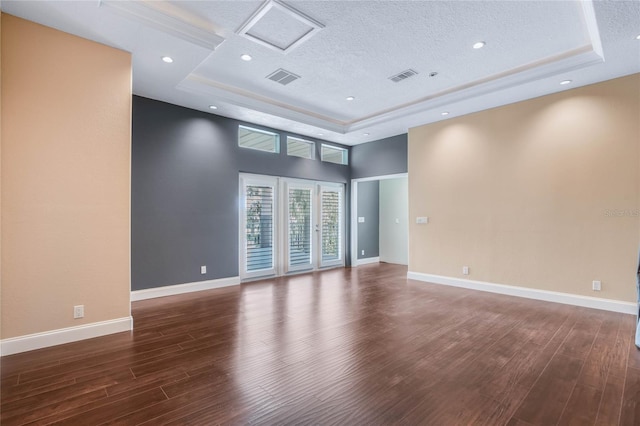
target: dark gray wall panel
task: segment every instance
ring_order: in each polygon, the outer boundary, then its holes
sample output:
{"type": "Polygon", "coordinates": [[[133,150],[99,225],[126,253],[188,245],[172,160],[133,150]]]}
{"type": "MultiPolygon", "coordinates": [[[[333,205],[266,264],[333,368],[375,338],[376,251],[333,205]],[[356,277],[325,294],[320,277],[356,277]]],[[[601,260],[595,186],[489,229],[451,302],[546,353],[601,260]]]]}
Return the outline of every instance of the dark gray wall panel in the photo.
{"type": "Polygon", "coordinates": [[[408,139],[407,134],[403,134],[352,147],[351,152],[351,169],[352,179],[388,175],[408,172],[407,160],[408,144],[408,139]]]}
{"type": "Polygon", "coordinates": [[[357,259],[379,257],[379,181],[375,181],[358,182],[357,199],[357,207],[358,217],[365,217],[365,223],[358,223],[357,259]],[[361,253],[364,249],[364,255],[361,253]]]}
{"type": "MultiPolygon", "coordinates": [[[[286,156],[286,133],[275,131],[281,134],[281,154],[273,154],[237,147],[238,124],[274,131],[263,127],[135,96],[133,97],[132,137],[132,290],[137,290],[234,276],[238,276],[238,176],[241,172],[349,183],[350,167],[286,156]],[[200,265],[207,265],[207,275],[200,275],[200,265]]],[[[347,185],[346,200],[350,193],[347,185]]]]}

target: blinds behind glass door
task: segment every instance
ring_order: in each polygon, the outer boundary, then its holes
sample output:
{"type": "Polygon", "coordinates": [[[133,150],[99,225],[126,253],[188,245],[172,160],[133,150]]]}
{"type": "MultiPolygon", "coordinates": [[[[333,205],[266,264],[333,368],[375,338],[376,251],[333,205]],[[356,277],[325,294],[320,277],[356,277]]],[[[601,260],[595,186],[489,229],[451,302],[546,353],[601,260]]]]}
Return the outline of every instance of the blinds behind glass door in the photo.
{"type": "Polygon", "coordinates": [[[344,186],[336,183],[274,177],[258,175],[240,174],[239,197],[241,201],[239,216],[240,227],[239,234],[239,272],[242,281],[309,271],[324,268],[344,265],[344,186]]]}
{"type": "Polygon", "coordinates": [[[322,261],[336,260],[340,259],[341,253],[341,226],[342,208],[341,191],[323,189],[321,192],[321,214],[322,238],[321,245],[322,261]]]}
{"type": "Polygon", "coordinates": [[[246,185],[246,204],[245,208],[246,214],[246,270],[249,272],[273,268],[274,255],[273,250],[273,239],[274,188],[269,186],[246,185]]]}
{"type": "Polygon", "coordinates": [[[290,188],[288,192],[289,215],[288,219],[289,225],[289,262],[290,266],[305,265],[312,265],[312,243],[311,224],[312,218],[311,214],[312,210],[312,190],[308,189],[302,189],[290,188]]]}

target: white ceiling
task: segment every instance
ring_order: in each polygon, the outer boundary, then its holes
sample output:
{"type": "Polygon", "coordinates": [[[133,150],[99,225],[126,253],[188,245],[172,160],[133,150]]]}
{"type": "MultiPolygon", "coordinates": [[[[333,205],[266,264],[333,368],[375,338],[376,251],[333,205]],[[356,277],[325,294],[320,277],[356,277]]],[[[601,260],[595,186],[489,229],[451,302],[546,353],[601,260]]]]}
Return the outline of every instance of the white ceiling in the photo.
{"type": "Polygon", "coordinates": [[[133,93],[210,113],[209,104],[218,106],[214,113],[318,138],[352,145],[406,132],[411,127],[638,72],[640,68],[640,1],[287,1],[279,4],[257,1],[2,1],[2,11],[133,53],[133,93]],[[280,67],[302,77],[285,86],[265,78],[280,67]],[[388,78],[410,68],[419,74],[395,84],[388,78]],[[484,49],[471,48],[476,41],[486,41],[484,49]],[[268,40],[278,48],[256,41],[255,37],[268,40]],[[164,55],[174,58],[170,65],[160,60],[164,55]],[[246,53],[254,58],[246,63],[239,56],[246,53]],[[565,79],[573,80],[569,85],[558,84],[565,79]]]}

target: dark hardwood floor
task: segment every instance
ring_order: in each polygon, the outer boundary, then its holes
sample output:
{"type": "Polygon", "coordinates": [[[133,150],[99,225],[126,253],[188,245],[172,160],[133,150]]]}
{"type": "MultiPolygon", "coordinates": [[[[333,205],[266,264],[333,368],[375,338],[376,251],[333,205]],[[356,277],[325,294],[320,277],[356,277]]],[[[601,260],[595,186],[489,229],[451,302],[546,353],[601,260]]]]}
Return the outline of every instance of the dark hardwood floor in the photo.
{"type": "Polygon", "coordinates": [[[209,291],[133,303],[134,331],[1,358],[1,425],[41,424],[90,425],[110,424],[125,425],[300,424],[517,425],[640,425],[640,353],[632,344],[635,317],[619,314],[409,281],[405,280],[406,267],[382,264],[276,279],[209,291]]]}

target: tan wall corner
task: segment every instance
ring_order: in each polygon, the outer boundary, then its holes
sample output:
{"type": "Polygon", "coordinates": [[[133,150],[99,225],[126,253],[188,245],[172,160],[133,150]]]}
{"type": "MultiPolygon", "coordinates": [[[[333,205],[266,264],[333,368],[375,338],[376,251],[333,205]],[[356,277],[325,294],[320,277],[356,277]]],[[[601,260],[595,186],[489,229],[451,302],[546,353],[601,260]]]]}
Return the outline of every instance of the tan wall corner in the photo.
{"type": "Polygon", "coordinates": [[[629,76],[411,129],[409,133],[410,271],[632,302],[635,298],[635,284],[640,228],[640,73],[629,76]],[[415,225],[414,217],[429,216],[429,225],[415,225]],[[592,280],[602,281],[602,292],[591,291],[592,280]],[[470,266],[470,276],[462,275],[462,265],[470,266]]]}
{"type": "Polygon", "coordinates": [[[127,53],[8,15],[3,14],[1,28],[2,75],[1,90],[1,178],[1,222],[2,338],[8,338],[130,316],[130,241],[131,56],[127,53]],[[85,318],[73,320],[73,305],[85,305],[85,318]]]}

